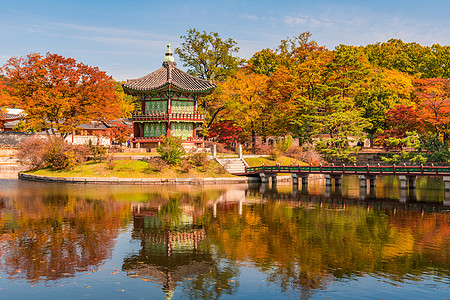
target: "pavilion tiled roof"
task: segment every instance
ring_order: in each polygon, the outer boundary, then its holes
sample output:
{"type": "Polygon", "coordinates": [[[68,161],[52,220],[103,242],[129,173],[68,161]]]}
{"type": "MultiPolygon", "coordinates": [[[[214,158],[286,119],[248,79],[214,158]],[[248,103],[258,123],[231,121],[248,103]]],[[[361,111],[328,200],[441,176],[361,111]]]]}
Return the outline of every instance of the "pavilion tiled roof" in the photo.
{"type": "Polygon", "coordinates": [[[172,56],[172,52],[170,50],[170,44],[169,44],[163,64],[161,68],[147,75],[140,78],[127,80],[127,82],[123,84],[124,89],[131,93],[136,92],[142,92],[160,90],[167,86],[184,91],[192,92],[211,93],[216,88],[215,84],[207,80],[205,80],[192,76],[177,68],[172,56]]]}
{"type": "Polygon", "coordinates": [[[181,90],[191,92],[212,92],[216,87],[215,83],[192,76],[177,68],[175,62],[164,62],[161,68],[141,78],[128,80],[123,86],[126,89],[133,91],[143,91],[141,92],[159,90],[169,85],[181,90]]]}

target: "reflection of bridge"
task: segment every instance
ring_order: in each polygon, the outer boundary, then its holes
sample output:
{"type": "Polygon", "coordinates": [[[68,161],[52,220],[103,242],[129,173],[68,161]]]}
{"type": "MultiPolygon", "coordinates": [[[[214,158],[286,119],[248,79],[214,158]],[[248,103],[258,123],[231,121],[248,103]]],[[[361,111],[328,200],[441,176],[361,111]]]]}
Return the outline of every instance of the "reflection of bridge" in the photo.
{"type": "Polygon", "coordinates": [[[334,189],[327,187],[323,194],[311,194],[306,190],[301,190],[293,189],[291,193],[278,192],[276,185],[270,186],[267,184],[257,184],[249,186],[248,196],[253,196],[260,197],[264,200],[271,200],[292,202],[301,205],[320,204],[328,204],[338,208],[347,205],[355,205],[375,209],[402,210],[428,212],[440,212],[449,210],[450,202],[444,200],[444,202],[436,202],[418,201],[415,194],[415,190],[400,190],[400,198],[395,198],[377,197],[375,189],[371,190],[368,195],[365,190],[359,192],[361,193],[359,197],[344,196],[340,185],[334,189]]]}
{"type": "Polygon", "coordinates": [[[259,176],[262,183],[267,183],[271,177],[273,182],[276,182],[278,174],[283,173],[291,174],[294,185],[298,184],[298,179],[301,178],[303,185],[307,185],[309,175],[314,174],[324,174],[327,186],[331,186],[333,179],[336,186],[340,186],[343,175],[358,175],[361,187],[367,186],[367,180],[369,180],[371,188],[375,186],[377,176],[398,176],[402,189],[407,189],[409,184],[409,188],[415,188],[417,177],[426,176],[442,177],[445,183],[445,190],[450,190],[450,167],[422,166],[356,166],[333,166],[279,166],[262,166],[256,167],[247,167],[244,173],[238,175],[253,176],[259,176]]]}

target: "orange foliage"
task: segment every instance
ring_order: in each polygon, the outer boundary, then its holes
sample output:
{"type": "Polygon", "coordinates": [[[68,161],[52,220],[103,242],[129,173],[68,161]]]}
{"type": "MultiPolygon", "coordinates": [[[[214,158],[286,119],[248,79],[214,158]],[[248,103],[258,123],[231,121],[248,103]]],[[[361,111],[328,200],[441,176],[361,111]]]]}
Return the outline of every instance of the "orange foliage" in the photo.
{"type": "Polygon", "coordinates": [[[92,120],[111,119],[121,114],[119,101],[115,89],[115,84],[111,77],[96,67],[91,67],[82,63],[77,62],[73,59],[54,54],[47,53],[45,57],[35,52],[24,57],[11,57],[3,67],[3,72],[5,76],[5,88],[10,96],[8,104],[25,110],[27,120],[34,129],[41,130],[47,129],[56,130],[63,134],[69,133],[82,123],[87,123],[92,120]]]}
{"type": "Polygon", "coordinates": [[[450,122],[450,79],[430,78],[432,79],[421,79],[415,80],[415,95],[420,102],[420,107],[422,114],[422,119],[434,127],[437,135],[439,135],[443,127],[450,122]]]}

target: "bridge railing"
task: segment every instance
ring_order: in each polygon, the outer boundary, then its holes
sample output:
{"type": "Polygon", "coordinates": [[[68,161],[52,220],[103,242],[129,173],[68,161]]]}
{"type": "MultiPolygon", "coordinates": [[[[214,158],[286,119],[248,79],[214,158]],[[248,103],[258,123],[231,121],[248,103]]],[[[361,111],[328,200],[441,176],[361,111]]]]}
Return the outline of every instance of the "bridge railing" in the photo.
{"type": "Polygon", "coordinates": [[[407,175],[440,176],[450,175],[450,167],[426,166],[368,166],[370,165],[362,166],[350,165],[348,166],[344,165],[338,166],[330,165],[308,166],[283,166],[279,165],[273,166],[267,166],[263,165],[256,167],[248,167],[244,170],[247,174],[270,173],[289,173],[322,174],[349,174],[347,175],[356,174],[354,175],[363,174],[386,175],[407,175]]]}

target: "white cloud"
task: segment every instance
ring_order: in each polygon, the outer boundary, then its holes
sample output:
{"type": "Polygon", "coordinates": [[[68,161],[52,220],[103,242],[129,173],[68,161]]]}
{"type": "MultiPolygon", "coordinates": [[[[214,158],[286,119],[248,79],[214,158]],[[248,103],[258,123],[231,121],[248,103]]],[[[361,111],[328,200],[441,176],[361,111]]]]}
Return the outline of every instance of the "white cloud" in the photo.
{"type": "Polygon", "coordinates": [[[239,17],[239,18],[243,19],[247,19],[250,20],[255,21],[259,20],[259,17],[257,16],[245,13],[244,14],[240,14],[239,17]]]}
{"type": "Polygon", "coordinates": [[[328,27],[332,25],[332,21],[330,19],[324,18],[317,18],[306,16],[288,16],[284,17],[283,22],[287,25],[293,27],[301,25],[305,25],[313,27],[328,27]]]}

